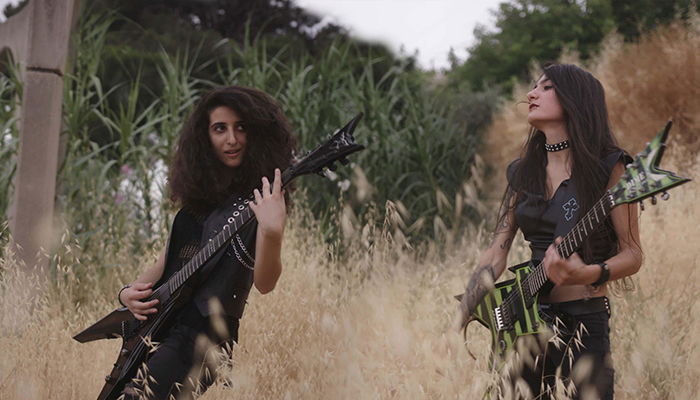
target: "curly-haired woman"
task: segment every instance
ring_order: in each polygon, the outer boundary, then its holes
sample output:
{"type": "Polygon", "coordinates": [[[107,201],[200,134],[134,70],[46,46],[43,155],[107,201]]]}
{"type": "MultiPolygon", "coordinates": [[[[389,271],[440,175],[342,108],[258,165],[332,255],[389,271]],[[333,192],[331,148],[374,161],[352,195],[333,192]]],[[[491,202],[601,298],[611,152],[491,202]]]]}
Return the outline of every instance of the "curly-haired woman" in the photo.
{"type": "Polygon", "coordinates": [[[593,206],[606,190],[618,182],[630,157],[619,148],[610,128],[603,85],[589,73],[576,66],[554,64],[544,68],[542,75],[528,95],[530,132],[520,158],[512,163],[507,170],[508,185],[505,192],[502,211],[490,245],[484,253],[462,299],[461,307],[453,322],[452,330],[463,329],[479,303],[505,269],[507,256],[515,234],[520,229],[530,246],[534,266],[542,261],[552,289],[540,294],[541,312],[559,315],[569,333],[579,328],[581,345],[575,344],[575,336],[566,336],[564,340],[572,345],[565,348],[549,345],[543,354],[537,348],[532,358],[523,356],[520,360],[537,360],[537,365],[525,365],[521,371],[513,371],[509,379],[514,383],[500,388],[515,389],[516,397],[535,398],[549,398],[548,386],[554,388],[558,376],[568,385],[572,370],[579,368],[576,397],[612,399],[614,374],[610,352],[608,319],[611,313],[607,296],[609,280],[618,283],[639,270],[642,260],[636,206],[624,205],[613,209],[609,217],[583,243],[582,247],[569,258],[562,258],[554,246],[593,206]],[[521,377],[528,385],[517,385],[521,377]]]}
{"type": "Polygon", "coordinates": [[[238,325],[252,284],[264,295],[274,289],[282,270],[281,248],[289,197],[281,187],[280,170],[289,166],[296,144],[296,139],[279,105],[267,95],[259,90],[237,86],[230,86],[211,91],[199,101],[183,128],[170,170],[169,187],[171,200],[181,207],[173,222],[168,244],[155,264],[119,293],[119,300],[141,321],[158,312],[158,300],[143,302],[159,286],[189,261],[205,244],[214,227],[221,225],[221,210],[248,203],[257,218],[236,234],[215,266],[204,268],[187,304],[182,307],[154,353],[149,355],[144,371],[149,379],[143,379],[143,375],[127,384],[123,392],[127,399],[142,396],[158,399],[190,397],[194,391],[202,392],[212,383],[215,370],[205,360],[204,354],[196,349],[197,338],[202,335],[223,348],[237,339],[238,325]],[[222,314],[226,329],[213,329],[211,314],[222,314]],[[213,299],[217,300],[224,312],[212,309],[213,299]]]}

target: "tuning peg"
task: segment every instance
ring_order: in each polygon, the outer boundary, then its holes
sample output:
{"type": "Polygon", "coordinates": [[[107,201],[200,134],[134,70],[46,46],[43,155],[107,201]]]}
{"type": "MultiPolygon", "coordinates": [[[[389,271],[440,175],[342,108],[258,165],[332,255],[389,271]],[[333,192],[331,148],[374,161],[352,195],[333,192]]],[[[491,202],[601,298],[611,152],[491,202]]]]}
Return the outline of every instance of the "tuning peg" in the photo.
{"type": "Polygon", "coordinates": [[[667,201],[670,197],[670,196],[668,192],[663,192],[661,196],[661,199],[665,201],[667,201]]]}
{"type": "Polygon", "coordinates": [[[319,169],[316,173],[320,176],[324,178],[328,177],[327,176],[324,171],[320,170],[319,169]]]}
{"type": "Polygon", "coordinates": [[[344,166],[348,165],[350,162],[350,160],[346,157],[341,157],[339,160],[340,163],[344,166]]]}
{"type": "Polygon", "coordinates": [[[652,196],[651,199],[651,203],[654,207],[657,203],[658,202],[656,197],[654,196],[652,196]]]}
{"type": "Polygon", "coordinates": [[[328,169],[331,171],[335,171],[339,168],[338,167],[335,163],[330,163],[332,164],[328,165],[328,169]]]}
{"type": "Polygon", "coordinates": [[[627,163],[629,164],[626,164],[625,168],[628,169],[632,167],[634,165],[631,163],[627,163]]]}
{"type": "Polygon", "coordinates": [[[644,212],[645,208],[643,201],[640,201],[640,206],[642,212],[643,210],[644,212]]]}

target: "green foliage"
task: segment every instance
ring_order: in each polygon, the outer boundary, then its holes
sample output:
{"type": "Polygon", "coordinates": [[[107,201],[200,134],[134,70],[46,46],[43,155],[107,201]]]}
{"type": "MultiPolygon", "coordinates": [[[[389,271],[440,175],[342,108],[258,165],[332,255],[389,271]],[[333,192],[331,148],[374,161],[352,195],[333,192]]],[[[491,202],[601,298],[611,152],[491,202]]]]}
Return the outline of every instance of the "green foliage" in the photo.
{"type": "MultiPolygon", "coordinates": [[[[201,94],[217,86],[233,84],[257,87],[267,92],[281,104],[299,139],[301,152],[311,150],[361,110],[366,114],[355,135],[368,149],[351,158],[356,168],[341,168],[326,181],[314,176],[301,178],[298,183],[321,226],[321,232],[328,240],[337,237],[336,212],[349,205],[361,221],[373,219],[390,200],[397,203],[413,237],[444,237],[445,229],[459,229],[465,222],[454,209],[463,190],[462,184],[470,178],[481,131],[489,122],[497,98],[464,92],[460,101],[446,100],[443,91],[434,89],[429,78],[413,68],[413,59],[394,60],[381,49],[361,45],[342,37],[332,40],[327,48],[316,54],[275,37],[247,36],[242,45],[229,39],[213,44],[206,40],[172,53],[160,46],[157,52],[116,51],[110,35],[120,18],[108,13],[84,12],[72,40],[76,57],[65,76],[62,141],[65,151],[60,160],[56,199],[61,229],[69,240],[79,242],[81,263],[106,267],[112,265],[110,255],[121,253],[142,254],[163,243],[173,211],[166,190],[167,164],[177,144],[178,131],[201,94]]],[[[9,200],[17,141],[16,128],[0,143],[2,210],[4,215],[9,200]]],[[[14,125],[14,103],[21,93],[20,78],[0,75],[1,126],[4,130],[14,125]]]]}
{"type": "Polygon", "coordinates": [[[594,54],[605,35],[611,31],[614,25],[610,0],[589,0],[584,2],[572,0],[513,0],[508,2],[501,3],[496,14],[496,31],[489,31],[482,25],[475,29],[476,44],[469,49],[469,57],[463,65],[453,65],[451,78],[458,82],[468,82],[472,89],[481,90],[486,85],[501,84],[505,93],[510,93],[514,80],[527,78],[528,68],[532,59],[540,62],[557,60],[564,47],[577,51],[584,60],[594,54]]]}
{"type": "Polygon", "coordinates": [[[693,0],[666,0],[662,1],[654,0],[614,0],[612,3],[612,11],[616,27],[618,32],[623,35],[626,41],[632,41],[636,39],[640,36],[641,32],[651,30],[660,25],[666,24],[674,20],[678,14],[682,19],[686,20],[694,8],[696,12],[700,12],[700,2],[693,0]]]}
{"type": "MultiPolygon", "coordinates": [[[[16,157],[19,141],[17,125],[16,110],[21,102],[22,85],[19,70],[10,57],[3,61],[3,68],[6,72],[0,73],[0,226],[4,226],[7,222],[7,212],[10,205],[12,193],[12,181],[17,167],[16,157]]],[[[0,238],[4,239],[7,234],[7,229],[0,229],[0,238]]]]}
{"type": "Polygon", "coordinates": [[[469,57],[462,63],[452,54],[452,67],[449,73],[450,80],[456,85],[465,85],[475,90],[482,90],[486,87],[500,86],[503,93],[510,93],[516,79],[528,79],[528,71],[533,61],[539,63],[558,60],[565,48],[577,52],[584,62],[598,52],[603,38],[614,29],[623,35],[626,41],[632,41],[639,37],[641,31],[653,29],[657,26],[671,22],[677,15],[686,20],[693,7],[700,12],[700,2],[688,0],[509,0],[500,4],[498,10],[494,12],[496,29],[492,31],[481,25],[474,30],[476,42],[469,50],[469,57]]]}

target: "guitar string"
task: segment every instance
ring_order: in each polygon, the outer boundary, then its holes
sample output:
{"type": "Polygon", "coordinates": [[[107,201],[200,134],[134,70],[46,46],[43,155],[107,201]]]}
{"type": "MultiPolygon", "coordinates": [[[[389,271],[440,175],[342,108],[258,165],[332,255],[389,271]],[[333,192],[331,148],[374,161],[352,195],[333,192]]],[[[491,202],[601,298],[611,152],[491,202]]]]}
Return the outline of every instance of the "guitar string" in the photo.
{"type": "MultiPolygon", "coordinates": [[[[178,287],[197,270],[199,266],[195,268],[187,274],[185,272],[192,268],[192,261],[202,253],[201,249],[186,265],[167,280],[168,287],[172,287],[171,283],[177,282],[176,288],[178,287]]],[[[281,173],[282,186],[283,190],[296,176],[303,175],[303,173],[295,175],[295,171],[299,168],[301,161],[291,165],[281,173]]],[[[355,145],[352,134],[341,130],[341,132],[336,133],[345,145],[355,145]]],[[[166,285],[164,283],[151,294],[149,300],[162,295],[166,285]]],[[[244,210],[241,210],[240,216],[243,220],[243,211],[248,212],[248,219],[252,218],[249,205],[246,205],[244,210]]],[[[339,160],[341,155],[345,157],[358,150],[347,153],[340,154],[336,150],[336,157],[331,162],[339,160]]],[[[231,236],[221,242],[225,243],[237,232],[231,232],[231,236]]],[[[308,158],[312,152],[303,157],[308,158]]],[[[224,233],[223,231],[215,237],[217,237],[224,233]]],[[[253,195],[249,196],[252,200],[253,195]]],[[[244,225],[241,222],[241,227],[244,225]]],[[[232,230],[228,229],[229,233],[232,230]]],[[[318,147],[323,146],[323,144],[318,147]]]]}
{"type": "MultiPolygon", "coordinates": [[[[578,222],[574,229],[566,235],[564,240],[557,246],[557,249],[561,255],[560,247],[568,241],[572,239],[568,236],[572,236],[575,230],[580,229],[579,225],[585,224],[585,220],[587,217],[590,223],[593,220],[590,218],[591,212],[595,212],[596,216],[599,208],[603,213],[603,219],[605,216],[605,211],[604,207],[607,196],[603,196],[594,206],[592,210],[578,222]]],[[[533,276],[539,278],[543,269],[539,269],[544,265],[541,263],[521,282],[530,285],[530,277],[533,276]]],[[[503,303],[509,308],[516,300],[515,290],[511,292],[503,303]]],[[[523,287],[522,283],[519,287],[523,287]]],[[[530,293],[531,297],[532,293],[530,293]]]]}
{"type": "MultiPolygon", "coordinates": [[[[606,194],[594,205],[593,209],[586,214],[564,238],[560,244],[556,246],[557,250],[561,256],[562,254],[561,248],[573,238],[575,242],[575,238],[573,236],[574,232],[581,229],[579,226],[583,227],[586,219],[587,218],[592,225],[591,213],[595,212],[597,217],[597,212],[600,210],[603,214],[596,225],[606,217],[605,206],[608,195],[607,191],[606,194]]],[[[530,284],[530,276],[541,275],[541,267],[543,271],[543,263],[541,262],[526,278],[525,277],[518,288],[522,288],[522,284],[526,283],[530,284]]],[[[517,298],[516,293],[517,290],[514,290],[509,293],[507,298],[502,303],[502,308],[504,304],[508,308],[514,304],[517,298]]],[[[529,296],[533,296],[532,292],[529,296]]],[[[592,232],[594,230],[595,226],[591,231],[592,232]]]]}
{"type": "MultiPolygon", "coordinates": [[[[178,271],[162,285],[155,290],[149,298],[149,300],[159,297],[163,294],[167,287],[178,287],[192,275],[203,263],[209,257],[203,256],[209,244],[207,244],[182,268],[178,271]],[[197,266],[195,266],[200,258],[204,260],[197,266]]],[[[226,232],[231,232],[231,228],[223,230],[212,239],[222,243],[227,243],[229,240],[224,238],[226,232]]],[[[243,226],[243,212],[248,210],[248,218],[251,218],[248,205],[241,213],[238,226],[243,226]]],[[[235,218],[232,224],[235,224],[235,218]]],[[[230,224],[225,225],[230,227],[230,224]]]]}

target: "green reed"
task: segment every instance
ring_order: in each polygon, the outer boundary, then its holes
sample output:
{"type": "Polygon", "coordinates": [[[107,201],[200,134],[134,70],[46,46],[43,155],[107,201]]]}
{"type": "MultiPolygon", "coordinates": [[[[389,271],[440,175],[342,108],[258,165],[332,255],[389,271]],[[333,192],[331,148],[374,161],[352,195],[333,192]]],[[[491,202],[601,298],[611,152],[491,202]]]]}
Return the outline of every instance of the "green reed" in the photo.
{"type": "MultiPolygon", "coordinates": [[[[317,217],[325,238],[338,238],[334,210],[350,207],[359,223],[367,222],[367,211],[378,207],[382,211],[387,201],[397,202],[413,238],[439,238],[465,224],[462,211],[463,184],[470,179],[484,121],[472,125],[424,72],[412,70],[409,62],[398,60],[388,69],[386,60],[361,50],[354,42],[337,40],[320,54],[292,53],[285,44],[271,54],[266,38],[249,38],[241,45],[224,39],[216,45],[216,59],[197,59],[203,42],[191,53],[188,46],[180,52],[142,58],[136,69],[119,60],[128,80],[106,87],[111,71],[105,70],[105,57],[121,57],[106,45],[114,15],[84,15],[71,41],[76,54],[65,77],[61,165],[57,179],[57,200],[61,227],[82,243],[84,256],[99,264],[108,265],[107,253],[126,249],[140,253],[163,241],[173,212],[166,191],[167,164],[176,146],[178,131],[200,95],[213,87],[234,84],[256,87],[267,92],[281,104],[299,139],[300,155],[314,148],[359,112],[366,114],[356,132],[356,140],[368,149],[351,157],[356,168],[341,168],[324,180],[312,176],[299,179],[298,186],[308,196],[308,205],[317,217]],[[159,82],[142,80],[144,68],[156,69],[159,82]]],[[[0,158],[6,166],[0,178],[0,212],[7,209],[17,136],[0,143],[0,158]]],[[[0,77],[0,97],[5,103],[15,101],[16,79],[5,76],[0,77]]],[[[9,127],[15,120],[5,111],[0,126],[9,127]]]]}

